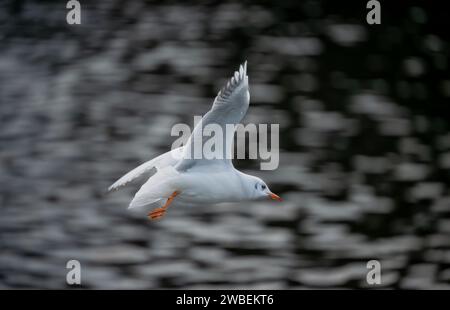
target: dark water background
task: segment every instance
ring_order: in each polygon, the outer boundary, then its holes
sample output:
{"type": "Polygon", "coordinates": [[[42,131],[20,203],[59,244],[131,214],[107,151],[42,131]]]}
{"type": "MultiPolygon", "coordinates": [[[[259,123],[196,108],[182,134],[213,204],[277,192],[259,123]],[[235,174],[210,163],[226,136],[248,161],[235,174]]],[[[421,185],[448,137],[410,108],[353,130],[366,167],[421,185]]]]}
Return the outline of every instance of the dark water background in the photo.
{"type": "Polygon", "coordinates": [[[382,0],[382,25],[367,26],[365,2],[322,1],[240,2],[203,2],[108,1],[82,2],[82,25],[67,26],[65,1],[11,1],[0,1],[0,288],[65,288],[66,261],[77,258],[82,264],[82,287],[93,288],[366,288],[367,260],[379,259],[382,269],[382,288],[450,288],[450,198],[449,194],[450,140],[448,104],[450,95],[448,13],[439,6],[423,7],[424,2],[398,1],[389,5],[382,0]],[[104,190],[117,178],[140,163],[168,150],[174,138],[169,135],[174,123],[193,123],[192,116],[205,113],[221,86],[244,59],[248,59],[252,104],[244,122],[280,123],[280,169],[260,172],[258,161],[238,161],[238,168],[266,179],[272,190],[285,198],[283,205],[263,202],[171,209],[161,222],[152,222],[125,209],[140,183],[107,196],[104,190]]]}

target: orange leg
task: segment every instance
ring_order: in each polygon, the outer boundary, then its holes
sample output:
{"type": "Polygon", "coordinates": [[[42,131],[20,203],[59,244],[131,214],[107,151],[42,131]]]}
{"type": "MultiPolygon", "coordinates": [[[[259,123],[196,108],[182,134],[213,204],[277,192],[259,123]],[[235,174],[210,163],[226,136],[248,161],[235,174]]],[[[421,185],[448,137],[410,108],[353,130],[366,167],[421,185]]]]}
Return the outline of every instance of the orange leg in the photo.
{"type": "Polygon", "coordinates": [[[170,195],[165,204],[163,207],[157,208],[152,211],[149,213],[148,214],[148,218],[152,220],[158,219],[164,216],[165,213],[167,208],[171,204],[174,199],[180,192],[176,191],[170,195]]]}

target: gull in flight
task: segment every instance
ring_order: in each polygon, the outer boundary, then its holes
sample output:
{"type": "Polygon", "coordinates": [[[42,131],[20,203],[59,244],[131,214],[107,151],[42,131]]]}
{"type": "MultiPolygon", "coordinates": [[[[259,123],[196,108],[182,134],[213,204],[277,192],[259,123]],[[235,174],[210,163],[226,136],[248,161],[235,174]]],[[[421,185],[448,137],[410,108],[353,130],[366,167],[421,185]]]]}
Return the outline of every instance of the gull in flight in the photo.
{"type": "Polygon", "coordinates": [[[250,96],[248,86],[247,61],[234,74],[227,84],[217,95],[211,108],[195,127],[187,143],[183,146],[172,150],[144,163],[127,173],[109,187],[109,191],[115,190],[124,186],[135,179],[156,169],[156,173],[150,176],[135,195],[129,206],[131,209],[156,205],[159,206],[147,215],[151,220],[160,218],[164,215],[169,205],[175,200],[182,204],[199,204],[229,202],[235,202],[264,199],[282,200],[279,196],[271,192],[265,182],[257,177],[245,174],[235,169],[232,163],[232,151],[233,135],[227,135],[222,141],[222,156],[210,159],[211,157],[204,154],[198,158],[190,156],[197,145],[196,141],[202,140],[203,130],[208,124],[215,124],[221,127],[225,133],[227,125],[237,125],[245,115],[249,106],[250,96]]]}

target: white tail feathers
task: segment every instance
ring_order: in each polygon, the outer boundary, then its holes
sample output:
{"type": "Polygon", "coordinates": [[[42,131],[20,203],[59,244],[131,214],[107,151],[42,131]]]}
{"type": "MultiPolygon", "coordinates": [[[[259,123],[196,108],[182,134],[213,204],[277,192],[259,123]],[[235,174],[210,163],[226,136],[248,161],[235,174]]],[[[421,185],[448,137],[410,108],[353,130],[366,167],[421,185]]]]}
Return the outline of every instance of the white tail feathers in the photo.
{"type": "Polygon", "coordinates": [[[168,198],[172,193],[178,190],[176,182],[179,176],[179,172],[175,168],[171,166],[166,167],[157,171],[157,173],[151,177],[149,179],[146,183],[144,183],[131,202],[129,208],[141,207],[149,204],[154,203],[164,198],[168,198]]]}

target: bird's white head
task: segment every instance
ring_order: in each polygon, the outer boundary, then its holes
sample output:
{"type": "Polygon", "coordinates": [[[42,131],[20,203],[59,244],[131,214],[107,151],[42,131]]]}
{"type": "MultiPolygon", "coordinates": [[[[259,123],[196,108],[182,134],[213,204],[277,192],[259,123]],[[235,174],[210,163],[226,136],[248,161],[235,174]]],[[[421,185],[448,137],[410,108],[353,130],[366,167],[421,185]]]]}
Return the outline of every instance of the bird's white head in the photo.
{"type": "Polygon", "coordinates": [[[249,194],[250,198],[253,200],[271,199],[273,200],[282,201],[282,198],[272,192],[271,191],[267,185],[263,180],[259,178],[254,176],[246,175],[246,181],[249,194]]]}

